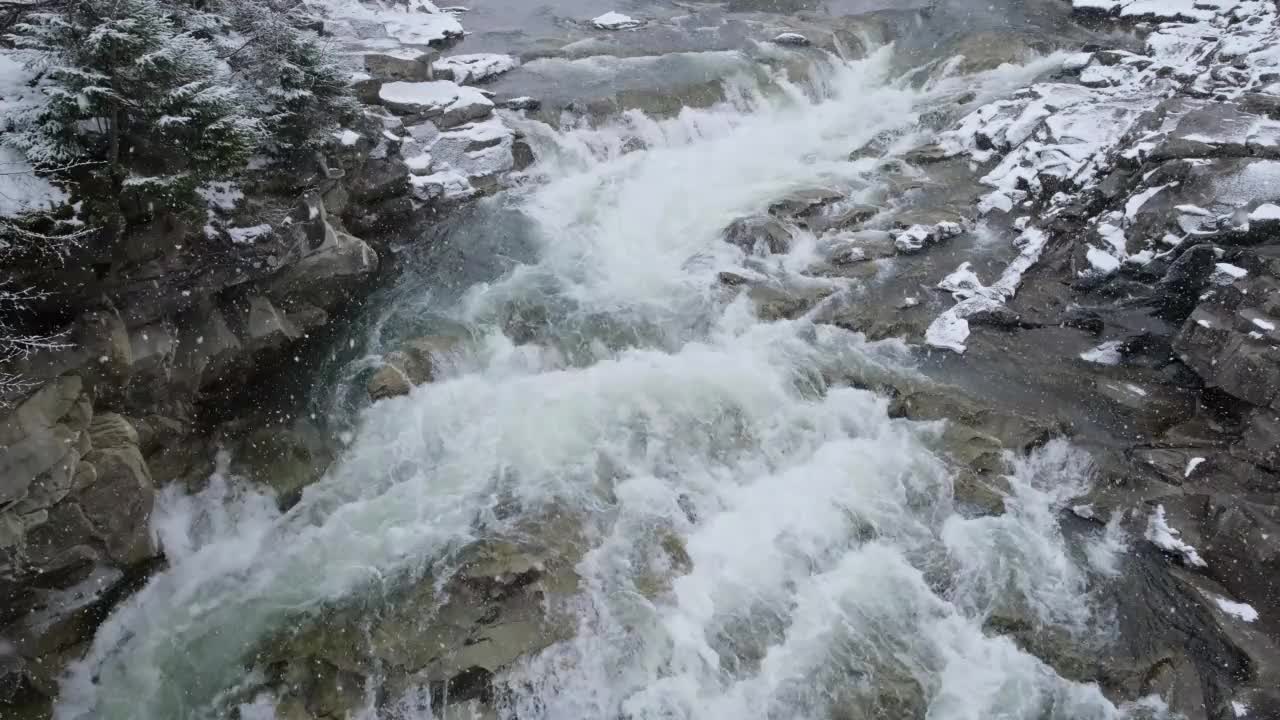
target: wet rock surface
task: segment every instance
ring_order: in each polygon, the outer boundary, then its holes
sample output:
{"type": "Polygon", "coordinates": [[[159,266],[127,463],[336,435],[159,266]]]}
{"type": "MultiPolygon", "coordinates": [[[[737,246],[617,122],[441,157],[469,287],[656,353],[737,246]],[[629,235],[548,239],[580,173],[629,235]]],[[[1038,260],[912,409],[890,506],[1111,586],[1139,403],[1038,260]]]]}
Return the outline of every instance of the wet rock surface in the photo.
{"type": "MultiPolygon", "coordinates": [[[[728,301],[743,296],[765,320],[803,318],[917,345],[920,374],[861,367],[827,381],[881,392],[893,417],[940,425],[930,445],[951,464],[957,505],[969,516],[997,517],[1011,510],[1011,460],[1064,435],[1093,452],[1098,483],[1061,521],[1084,547],[1115,527],[1132,549],[1090,589],[1115,615],[1116,638],[1100,648],[1048,630],[1017,608],[993,612],[987,625],[1073,680],[1096,683],[1117,703],[1157,695],[1188,718],[1269,717],[1280,672],[1280,551],[1275,494],[1280,488],[1280,224],[1274,8],[1257,3],[1173,6],[1076,1],[1077,13],[1153,23],[1135,45],[1080,53],[1029,88],[992,105],[958,94],[952,114],[926,119],[944,131],[921,146],[875,145],[892,158],[890,190],[863,196],[849,187],[802,188],[726,225],[722,239],[747,257],[743,267],[718,273],[715,293],[728,301]],[[779,263],[806,253],[803,270],[779,263]]],[[[146,262],[180,278],[153,308],[129,282],[111,290],[119,303],[86,314],[77,326],[78,357],[45,359],[52,379],[5,418],[0,433],[0,595],[9,599],[0,627],[15,651],[0,653],[0,701],[38,704],[56,692],[56,669],[80,652],[104,613],[136,582],[158,551],[146,529],[158,484],[202,481],[219,449],[235,457],[239,473],[271,489],[287,510],[334,460],[333,440],[302,420],[225,424],[214,437],[193,438],[193,401],[273,358],[287,358],[330,324],[391,258],[373,238],[434,210],[500,190],[525,142],[502,112],[533,114],[568,126],[637,107],[657,115],[725,100],[718,76],[739,70],[739,60],[648,56],[681,21],[655,16],[579,22],[592,36],[550,58],[447,54],[453,17],[398,24],[335,16],[358,61],[370,125],[337,140],[316,172],[327,179],[253,239],[250,267],[152,257],[146,262]],[[563,97],[527,98],[544,82],[573,86],[563,97]],[[583,68],[612,63],[606,82],[583,68]],[[662,88],[643,87],[656,74],[670,76],[662,88]]],[[[336,603],[260,646],[250,660],[285,719],[340,718],[372,702],[383,710],[417,687],[415,711],[496,718],[506,671],[574,634],[570,600],[581,590],[577,567],[586,552],[582,519],[551,512],[499,537],[477,535],[417,578],[400,578],[356,604],[336,603]]],[[[864,51],[858,38],[921,21],[919,11],[828,23],[800,13],[780,24],[772,14],[814,11],[815,3],[731,2],[724,26],[795,52],[864,51]]],[[[358,392],[380,402],[436,380],[459,353],[459,340],[433,336],[414,339],[381,356],[358,392]]],[[[659,529],[644,549],[657,568],[637,581],[638,595],[659,599],[694,562],[678,535],[659,529]]],[[[1029,57],[1037,42],[963,41],[967,72],[1029,57]]],[[[249,228],[227,216],[214,230],[229,236],[249,228]]],[[[146,258],[159,240],[138,240],[134,259],[146,258]]],[[[911,713],[886,695],[878,706],[911,713]]],[[[179,236],[188,229],[164,226],[156,234],[179,236]]]]}
{"type": "MultiPolygon", "coordinates": [[[[1004,450],[1026,448],[1063,433],[1094,452],[1099,483],[1076,507],[1080,519],[1063,519],[1085,537],[1108,524],[1135,539],[1122,566],[1098,587],[1116,611],[1116,641],[1091,653],[1069,638],[1023,627],[1015,616],[991,621],[1066,676],[1097,682],[1118,700],[1156,693],[1186,717],[1266,717],[1279,707],[1269,693],[1278,664],[1273,519],[1276,507],[1277,392],[1280,388],[1275,211],[1280,184],[1272,181],[1272,156],[1277,146],[1273,106],[1263,99],[1275,90],[1275,9],[1265,4],[1177,11],[1117,2],[1119,18],[1159,19],[1138,50],[1099,50],[1070,58],[1058,75],[1006,100],[979,107],[942,133],[942,141],[904,151],[902,159],[918,170],[915,208],[896,204],[825,226],[802,217],[805,209],[780,200],[778,217],[744,219],[731,226],[725,240],[757,255],[785,252],[806,232],[825,232],[826,261],[809,272],[831,275],[833,269],[872,267],[897,255],[890,280],[859,290],[843,309],[801,301],[786,316],[807,312],[876,337],[903,336],[937,349],[922,352],[921,367],[939,386],[880,376],[853,382],[890,388],[904,417],[947,421],[939,449],[957,465],[956,498],[975,513],[1005,512],[1004,450]],[[971,204],[944,205],[927,189],[960,156],[982,186],[971,204]]],[[[876,272],[836,272],[867,281],[876,272]]],[[[728,284],[753,287],[745,276],[728,284]]]]}

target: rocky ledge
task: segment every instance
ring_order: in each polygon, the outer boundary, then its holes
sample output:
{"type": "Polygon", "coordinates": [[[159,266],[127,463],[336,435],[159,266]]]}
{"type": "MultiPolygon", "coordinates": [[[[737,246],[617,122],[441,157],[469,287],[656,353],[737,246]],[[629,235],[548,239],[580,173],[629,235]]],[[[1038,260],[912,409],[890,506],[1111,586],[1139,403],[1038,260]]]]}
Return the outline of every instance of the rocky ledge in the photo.
{"type": "MultiPolygon", "coordinates": [[[[922,117],[930,139],[887,137],[851,150],[850,162],[874,162],[887,190],[851,200],[842,188],[810,188],[726,226],[725,240],[741,250],[748,269],[719,276],[725,298],[745,293],[767,317],[809,317],[879,337],[902,336],[920,348],[922,374],[859,368],[836,380],[885,391],[897,416],[947,422],[937,445],[955,463],[957,497],[972,513],[1003,513],[1008,456],[1066,434],[1094,453],[1099,481],[1064,522],[1074,532],[1129,539],[1134,550],[1104,590],[1119,618],[1120,635],[1106,653],[1090,653],[1020,617],[991,617],[990,624],[1070,678],[1097,682],[1117,702],[1158,694],[1187,718],[1270,717],[1280,705],[1277,501],[1280,475],[1280,41],[1273,4],[1247,0],[1166,3],[1074,0],[1082,21],[1132,33],[1126,50],[1097,47],[1059,58],[1047,78],[990,105],[960,94],[953,115],[922,117]],[[767,259],[788,253],[803,240],[819,250],[805,272],[779,272],[767,259]]],[[[291,364],[390,265],[385,241],[444,207],[493,191],[529,154],[496,109],[537,107],[524,97],[503,103],[481,85],[518,66],[506,55],[438,56],[463,31],[454,14],[418,0],[392,9],[347,2],[316,3],[320,26],[350,60],[351,81],[364,104],[359,121],[336,132],[296,190],[254,184],[208,187],[208,223],[201,229],[163,220],[131,233],[120,252],[88,264],[94,276],[65,281],[80,311],[68,336],[75,349],[33,356],[20,371],[38,382],[0,421],[0,556],[0,703],[46,708],[60,668],[77,655],[101,618],[160,560],[146,529],[157,486],[205,475],[217,447],[249,459],[286,505],[331,459],[324,443],[307,441],[308,428],[234,419],[209,428],[201,412],[272,367],[291,364]]],[[[285,718],[335,718],[365,703],[365,682],[429,688],[421,707],[457,706],[464,715],[493,712],[495,673],[569,632],[562,605],[576,591],[580,520],[552,514],[532,519],[521,539],[464,546],[377,608],[339,606],[262,646],[255,661],[285,718]]],[[[408,393],[467,348],[451,338],[405,342],[367,384],[374,402],[408,393]]],[[[649,583],[656,594],[689,563],[679,540],[659,533],[649,553],[666,569],[649,583]]],[[[623,34],[642,23],[622,16],[595,19],[602,31],[623,34]]],[[[776,44],[804,48],[815,33],[773,33],[776,44]]]]}
{"type": "Polygon", "coordinates": [[[1128,543],[1131,551],[1099,591],[1114,605],[1118,637],[1100,656],[1090,657],[1024,618],[993,618],[991,622],[1067,677],[1096,682],[1117,702],[1158,695],[1186,718],[1264,718],[1280,713],[1280,584],[1280,413],[1280,35],[1275,4],[1264,2],[1073,2],[1080,21],[1125,32],[1126,48],[1091,47],[1065,55],[1037,82],[1005,99],[977,106],[965,97],[955,118],[933,118],[941,132],[919,139],[883,138],[852,158],[876,158],[897,192],[857,202],[828,187],[800,194],[726,228],[725,240],[755,259],[759,273],[721,275],[728,292],[746,292],[766,315],[809,318],[858,330],[874,338],[901,336],[918,345],[923,381],[857,372],[848,382],[887,390],[903,417],[949,420],[942,448],[958,465],[957,497],[978,512],[1003,512],[1001,450],[1021,451],[1063,434],[1095,456],[1096,488],[1077,502],[1063,526],[1128,543]],[[782,273],[767,259],[812,241],[820,256],[803,274],[782,273]],[[823,279],[854,278],[853,292],[823,279]]]}
{"type": "MultiPolygon", "coordinates": [[[[0,400],[0,660],[0,704],[31,709],[38,717],[56,692],[57,677],[112,607],[148,576],[161,559],[148,525],[157,490],[172,483],[204,484],[218,450],[228,450],[287,504],[332,461],[331,445],[305,420],[283,424],[271,408],[283,404],[255,392],[265,384],[287,384],[335,328],[393,268],[389,249],[454,205],[493,191],[522,156],[515,133],[496,115],[491,93],[474,87],[519,64],[505,55],[461,55],[440,59],[440,51],[463,35],[455,16],[421,0],[398,6],[353,2],[305,2],[347,69],[361,106],[309,159],[283,171],[254,161],[232,181],[209,183],[197,191],[208,205],[203,226],[184,215],[158,213],[109,242],[78,245],[64,263],[16,262],[5,268],[6,283],[45,289],[30,305],[35,313],[63,328],[48,348],[22,356],[0,369],[22,382],[0,400]]],[[[1,52],[5,73],[28,72],[1,52]]]]}

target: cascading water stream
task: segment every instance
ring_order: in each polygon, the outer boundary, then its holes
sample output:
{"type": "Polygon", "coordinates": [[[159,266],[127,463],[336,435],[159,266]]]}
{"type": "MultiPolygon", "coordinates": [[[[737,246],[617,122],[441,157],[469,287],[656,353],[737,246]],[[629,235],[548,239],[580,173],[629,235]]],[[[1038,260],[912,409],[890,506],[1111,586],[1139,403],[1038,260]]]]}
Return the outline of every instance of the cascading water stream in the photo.
{"type": "Polygon", "coordinates": [[[659,121],[634,114],[602,129],[523,128],[539,148],[541,181],[499,199],[522,214],[538,259],[467,292],[448,313],[478,339],[451,376],[364,410],[340,462],[287,513],[219,474],[199,497],[166,496],[156,527],[171,564],[104,624],[88,656],[64,684],[60,720],[225,717],[259,642],[329,603],[379,593],[422,577],[481,532],[500,535],[513,521],[491,512],[501,502],[535,518],[541,508],[566,508],[584,521],[590,541],[576,567],[582,580],[577,635],[511,668],[505,709],[520,718],[812,718],[926,715],[931,718],[1108,718],[1123,715],[1095,687],[1071,683],[983,625],[994,612],[1020,612],[1088,642],[1087,572],[1069,554],[1053,515],[1085,483],[1085,459],[1057,442],[1017,465],[1007,514],[967,519],[954,508],[949,471],[936,453],[937,426],[891,420],[881,396],[829,383],[851,371],[909,373],[909,351],[898,342],[869,343],[852,333],[802,320],[761,322],[745,299],[726,299],[715,276],[744,264],[742,252],[718,239],[724,225],[797,188],[827,185],[854,192],[875,183],[870,163],[849,162],[848,153],[884,131],[910,131],[920,110],[969,90],[1006,92],[1053,65],[1052,61],[911,89],[890,81],[887,50],[864,61],[825,67],[813,89],[742,93],[740,101],[659,121]],[[689,565],[657,599],[636,591],[641,574],[669,572],[654,549],[672,533],[687,550],[689,565]],[[515,344],[502,331],[511,306],[539,308],[537,343],[515,344]]]}

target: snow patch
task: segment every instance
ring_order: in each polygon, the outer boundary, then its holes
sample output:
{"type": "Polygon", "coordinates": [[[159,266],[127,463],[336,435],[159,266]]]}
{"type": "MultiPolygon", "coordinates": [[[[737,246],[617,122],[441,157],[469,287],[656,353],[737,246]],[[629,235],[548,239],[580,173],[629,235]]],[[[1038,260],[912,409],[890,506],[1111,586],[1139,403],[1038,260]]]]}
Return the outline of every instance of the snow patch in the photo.
{"type": "Polygon", "coordinates": [[[359,141],[362,135],[350,129],[343,129],[332,134],[340,144],[346,147],[350,147],[355,146],[359,141]]]}
{"type": "Polygon", "coordinates": [[[1268,203],[1260,206],[1251,212],[1248,217],[1250,222],[1280,221],[1280,206],[1268,203]]]}
{"type": "Polygon", "coordinates": [[[1167,552],[1181,556],[1187,564],[1197,567],[1208,567],[1193,546],[1179,538],[1180,532],[1167,524],[1165,507],[1160,503],[1149,517],[1145,537],[1149,541],[1158,547],[1167,552]]]}
{"type": "Polygon", "coordinates": [[[517,59],[509,55],[489,53],[450,56],[437,61],[433,65],[435,72],[443,77],[447,77],[457,84],[466,84],[483,82],[518,67],[520,63],[517,59]]]}
{"type": "Polygon", "coordinates": [[[1092,246],[1090,246],[1086,254],[1086,259],[1097,272],[1103,274],[1109,274],[1115,271],[1121,267],[1121,262],[1109,253],[1092,246]]]}
{"type": "Polygon", "coordinates": [[[273,228],[268,224],[260,224],[251,227],[243,228],[230,228],[226,231],[234,244],[251,244],[260,238],[271,234],[273,228]]]}
{"type": "Polygon", "coordinates": [[[7,146],[0,146],[0,217],[12,217],[28,213],[48,211],[70,200],[67,193],[36,173],[21,151],[7,146]]]}
{"type": "Polygon", "coordinates": [[[365,2],[357,0],[304,0],[307,6],[340,26],[337,34],[341,39],[355,42],[366,41],[389,40],[399,44],[414,46],[427,46],[464,36],[463,28],[453,14],[443,11],[428,0],[403,0],[399,3],[365,2]]]}
{"type": "Polygon", "coordinates": [[[1184,473],[1184,478],[1189,478],[1198,466],[1207,460],[1203,457],[1192,457],[1187,464],[1184,473]]]}
{"type": "Polygon", "coordinates": [[[1220,596],[1210,595],[1216,605],[1224,612],[1248,623],[1252,623],[1259,618],[1259,614],[1254,607],[1246,603],[1236,602],[1220,596]]]}
{"type": "Polygon", "coordinates": [[[1210,280],[1216,285],[1230,285],[1236,281],[1245,277],[1248,275],[1248,271],[1235,265],[1227,263],[1217,263],[1213,274],[1210,280]]]}
{"type": "Polygon", "coordinates": [[[925,340],[928,345],[961,353],[965,352],[969,329],[967,318],[977,313],[999,309],[1007,300],[1015,295],[1024,273],[1037,261],[1048,239],[1045,233],[1034,227],[1024,231],[1013,243],[1020,251],[1005,269],[998,280],[990,286],[983,285],[971,269],[969,263],[964,263],[940,283],[939,287],[952,293],[959,302],[934,320],[926,330],[925,340]]]}
{"type": "Polygon", "coordinates": [[[210,208],[229,212],[235,209],[240,200],[244,200],[244,194],[238,185],[230,182],[211,182],[199,187],[196,191],[206,202],[210,208]]]}
{"type": "Polygon", "coordinates": [[[1092,363],[1109,366],[1115,366],[1121,364],[1123,357],[1121,350],[1124,341],[1116,340],[1106,342],[1079,355],[1080,359],[1092,363]]]}

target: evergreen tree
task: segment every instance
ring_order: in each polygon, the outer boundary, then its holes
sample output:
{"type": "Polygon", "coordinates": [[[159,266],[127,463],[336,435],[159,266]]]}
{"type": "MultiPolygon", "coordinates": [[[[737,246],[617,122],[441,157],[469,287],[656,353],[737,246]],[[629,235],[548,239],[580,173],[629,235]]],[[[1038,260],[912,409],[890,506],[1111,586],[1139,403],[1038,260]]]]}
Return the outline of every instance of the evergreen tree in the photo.
{"type": "Polygon", "coordinates": [[[231,47],[227,59],[249,99],[250,111],[261,120],[264,128],[264,150],[271,155],[305,149],[333,128],[346,113],[353,112],[356,106],[350,92],[347,69],[340,65],[330,51],[314,33],[301,29],[308,18],[300,12],[301,3],[294,0],[222,0],[212,7],[226,25],[225,44],[231,47]]]}
{"type": "Polygon", "coordinates": [[[48,171],[79,164],[90,168],[88,195],[115,202],[126,189],[178,208],[189,201],[195,188],[207,180],[240,169],[259,138],[260,126],[244,106],[225,62],[217,56],[213,44],[195,28],[185,26],[181,15],[158,0],[70,0],[57,11],[34,13],[15,28],[14,43],[36,54],[49,102],[21,120],[9,140],[22,149],[37,168],[48,171]]]}

